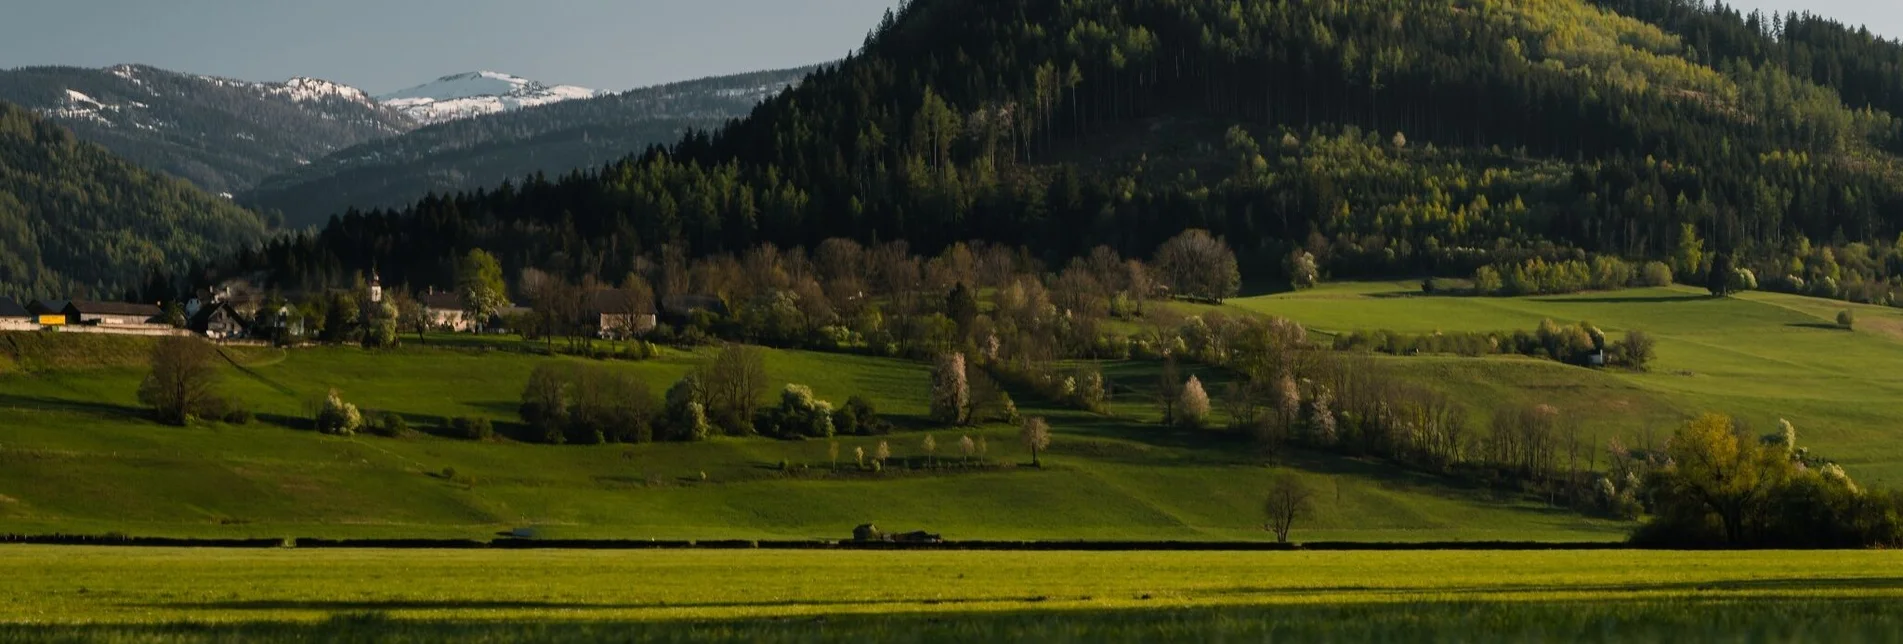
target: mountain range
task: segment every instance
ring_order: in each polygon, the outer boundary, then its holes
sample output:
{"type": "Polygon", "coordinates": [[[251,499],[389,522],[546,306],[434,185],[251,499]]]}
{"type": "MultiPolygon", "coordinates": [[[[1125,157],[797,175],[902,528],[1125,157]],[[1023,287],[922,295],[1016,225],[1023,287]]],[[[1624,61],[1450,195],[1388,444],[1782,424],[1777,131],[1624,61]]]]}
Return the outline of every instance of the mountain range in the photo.
{"type": "MultiPolygon", "coordinates": [[[[694,80],[612,94],[533,105],[497,97],[449,99],[437,104],[416,104],[420,110],[450,104],[496,110],[477,117],[453,119],[397,136],[364,142],[269,178],[237,198],[243,204],[281,214],[292,227],[323,223],[327,217],[351,209],[400,208],[430,193],[447,194],[492,186],[540,172],[558,176],[577,169],[592,169],[654,145],[675,141],[692,129],[710,130],[746,113],[760,102],[797,83],[815,68],[808,67],[694,80]]],[[[437,96],[465,95],[469,87],[458,82],[438,88],[437,96]]]]}
{"type": "Polygon", "coordinates": [[[416,128],[413,118],[382,106],[358,89],[318,79],[295,78],[283,83],[261,83],[181,73],[138,65],[121,65],[108,68],[34,67],[0,71],[0,100],[22,106],[137,164],[187,180],[214,194],[241,192],[266,177],[361,142],[397,135],[416,128]]]}
{"type": "Polygon", "coordinates": [[[384,107],[402,112],[419,123],[426,125],[570,100],[590,98],[604,94],[596,90],[566,85],[550,86],[524,78],[496,72],[483,71],[446,76],[431,82],[397,92],[376,96],[375,100],[384,107]]]}

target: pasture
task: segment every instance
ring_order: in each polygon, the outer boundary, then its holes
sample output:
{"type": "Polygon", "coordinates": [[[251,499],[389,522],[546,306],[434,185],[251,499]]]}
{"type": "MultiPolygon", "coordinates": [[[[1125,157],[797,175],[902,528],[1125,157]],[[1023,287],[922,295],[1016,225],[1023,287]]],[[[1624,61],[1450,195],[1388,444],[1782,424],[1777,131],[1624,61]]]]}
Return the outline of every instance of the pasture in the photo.
{"type": "Polygon", "coordinates": [[[1287,639],[1305,641],[1896,641],[1903,632],[1903,554],[1879,551],[1786,553],[1540,552],[1328,552],[1212,553],[680,551],[563,551],[215,550],[8,546],[0,549],[0,639],[25,642],[88,639],[141,642],[340,640],[573,641],[1115,641],[1287,639]]]}
{"type": "MultiPolygon", "coordinates": [[[[1117,399],[1112,417],[1057,408],[1020,396],[1023,413],[1050,415],[1057,435],[1045,469],[1033,469],[1011,426],[926,430],[928,366],[902,360],[793,351],[768,351],[766,366],[773,385],[801,382],[835,403],[863,394],[901,428],[891,436],[839,438],[841,472],[834,473],[827,440],[720,439],[698,444],[551,446],[514,442],[478,443],[436,436],[338,438],[290,428],[308,416],[307,402],[335,386],[367,412],[399,412],[421,427],[440,417],[473,415],[511,424],[529,371],[552,358],[515,351],[495,342],[449,344],[436,339],[387,353],[341,348],[247,351],[225,372],[224,387],[258,412],[258,423],[174,428],[150,422],[136,403],[139,351],[119,347],[120,362],[99,355],[87,367],[0,375],[0,532],[272,537],[486,537],[528,525],[548,537],[698,539],[844,538],[860,522],[895,530],[926,529],[960,539],[1262,539],[1259,492],[1277,472],[1297,471],[1324,494],[1314,517],[1296,529],[1299,540],[1618,540],[1630,524],[1586,518],[1508,494],[1459,486],[1363,460],[1297,452],[1272,465],[1227,431],[1186,432],[1153,425],[1158,414],[1141,389],[1155,386],[1145,364],[1114,364],[1106,371],[1136,388],[1117,399]],[[984,468],[924,468],[923,438],[929,433],[940,446],[935,458],[959,465],[958,438],[968,434],[985,442],[984,468]],[[855,447],[872,454],[881,440],[905,464],[877,476],[856,472],[855,447]]],[[[671,350],[651,361],[598,363],[639,374],[657,395],[707,354],[671,350]]]]}
{"type": "Polygon", "coordinates": [[[1700,289],[1678,287],[1558,296],[1495,298],[1420,295],[1418,282],[1326,284],[1316,290],[1231,300],[1228,310],[1290,317],[1322,335],[1359,330],[1389,330],[1418,333],[1533,330],[1545,318],[1564,324],[1589,321],[1616,339],[1624,330],[1641,329],[1658,339],[1658,356],[1650,372],[1593,371],[1523,358],[1404,357],[1383,359],[1483,410],[1491,400],[1548,403],[1587,419],[1586,428],[1602,439],[1617,436],[1631,446],[1664,439],[1684,419],[1710,410],[1734,415],[1759,434],[1774,431],[1780,417],[1796,424],[1801,445],[1839,462],[1862,482],[1887,487],[1903,481],[1903,369],[1903,310],[1755,291],[1724,299],[1711,298],[1700,289]],[[1834,320],[1838,310],[1854,309],[1858,322],[1856,330],[1837,329],[1834,320]]]}

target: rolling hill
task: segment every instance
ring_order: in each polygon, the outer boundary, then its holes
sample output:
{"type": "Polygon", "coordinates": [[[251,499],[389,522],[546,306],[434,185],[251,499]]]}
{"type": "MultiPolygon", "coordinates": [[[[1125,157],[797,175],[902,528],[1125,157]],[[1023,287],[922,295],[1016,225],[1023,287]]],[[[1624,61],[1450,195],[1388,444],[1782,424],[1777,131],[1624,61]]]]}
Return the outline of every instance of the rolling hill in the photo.
{"type": "MultiPolygon", "coordinates": [[[[133,396],[143,372],[139,351],[121,347],[47,347],[47,341],[95,343],[103,339],[54,337],[20,345],[27,365],[0,376],[0,532],[479,538],[520,526],[540,526],[542,535],[600,538],[843,538],[859,523],[930,528],[958,538],[1260,539],[1257,491],[1278,471],[1300,471],[1332,496],[1306,534],[1313,539],[1399,540],[1500,539],[1610,540],[1621,537],[1626,524],[1559,513],[1513,495],[1447,485],[1434,477],[1394,472],[1375,463],[1319,454],[1294,457],[1270,469],[1220,436],[1181,435],[1154,427],[1155,413],[1136,392],[1118,416],[1099,416],[1054,408],[1025,397],[1025,414],[1049,414],[1059,430],[1045,469],[1032,469],[1010,426],[841,438],[843,472],[829,475],[828,442],[722,439],[704,443],[595,446],[480,443],[434,436],[334,438],[281,425],[304,415],[309,399],[337,386],[369,413],[395,412],[432,431],[442,417],[477,416],[512,425],[523,382],[538,364],[573,360],[526,355],[503,344],[410,347],[387,353],[344,348],[233,353],[242,367],[227,368],[223,388],[253,406],[260,419],[251,424],[162,428],[143,418],[133,396]],[[988,469],[926,471],[920,443],[928,433],[949,447],[962,435],[986,438],[988,469]],[[890,442],[894,467],[874,476],[850,467],[855,446],[871,454],[880,441],[890,442]],[[55,349],[67,358],[63,365],[33,359],[55,349]],[[806,471],[781,471],[783,460],[806,471]]],[[[901,427],[926,427],[927,366],[903,360],[772,350],[765,366],[775,385],[799,381],[830,401],[864,394],[901,427]]],[[[657,392],[710,354],[668,351],[657,360],[609,365],[635,375],[657,392]]]]}
{"type": "MultiPolygon", "coordinates": [[[[1335,277],[1471,273],[1477,266],[1536,257],[1555,260],[1596,254],[1659,259],[1682,254],[1680,281],[1696,282],[1718,253],[1777,267],[1797,248],[1862,244],[1872,257],[1894,252],[1903,200],[1897,119],[1878,102],[1848,105],[1840,92],[1863,91],[1846,80],[1823,82],[1787,58],[1762,55],[1777,37],[1733,14],[1687,8],[1731,29],[1707,48],[1654,24],[1579,0],[1414,0],[1369,4],[1265,3],[1243,12],[1224,2],[1038,1],[1018,5],[960,0],[921,0],[889,16],[856,56],[829,66],[730,126],[581,175],[544,178],[424,200],[385,216],[344,218],[311,242],[279,246],[234,270],[269,270],[286,283],[373,264],[421,283],[445,281],[439,258],[486,247],[522,269],[544,248],[563,248],[568,256],[604,257],[601,275],[624,275],[637,264],[627,248],[681,247],[697,254],[737,253],[761,243],[810,247],[827,238],[903,239],[927,254],[967,238],[1023,246],[1051,261],[1080,256],[1099,244],[1138,257],[1186,227],[1225,235],[1251,273],[1267,278],[1293,248],[1306,248],[1335,277]]],[[[1811,66],[1862,60],[1890,45],[1810,50],[1811,66]]],[[[1874,260],[1865,279],[1885,281],[1895,272],[1874,260]]]]}
{"type": "Polygon", "coordinates": [[[143,170],[98,146],[78,139],[71,131],[9,104],[0,103],[0,292],[25,298],[91,294],[111,298],[141,285],[149,271],[162,270],[176,274],[205,257],[255,245],[264,239],[268,226],[257,214],[205,193],[183,181],[143,170]]]}

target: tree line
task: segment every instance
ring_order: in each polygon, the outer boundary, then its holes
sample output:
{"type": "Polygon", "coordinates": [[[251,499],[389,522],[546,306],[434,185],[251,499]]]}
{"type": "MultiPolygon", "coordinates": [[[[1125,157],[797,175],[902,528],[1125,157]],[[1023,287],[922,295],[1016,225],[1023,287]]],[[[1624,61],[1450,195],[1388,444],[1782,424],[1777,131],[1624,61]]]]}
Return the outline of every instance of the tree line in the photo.
{"type": "Polygon", "coordinates": [[[456,195],[428,197],[404,209],[343,212],[316,234],[287,238],[218,263],[222,273],[260,271],[288,289],[335,283],[373,263],[404,282],[441,282],[468,248],[488,248],[511,271],[552,263],[571,280],[586,272],[620,276],[669,245],[692,257],[732,253],[764,243],[812,248],[827,238],[906,241],[927,254],[971,238],[1030,248],[1046,261],[1061,262],[1102,245],[1129,256],[1188,228],[1204,228],[1235,241],[1240,263],[1271,273],[1289,249],[1304,248],[1335,276],[1430,272],[1464,276],[1483,265],[1572,252],[1664,260],[1692,235],[1710,250],[1748,257],[1778,249],[1797,236],[1871,243],[1894,237],[1899,196],[1890,147],[1898,126],[1884,111],[1847,109],[1832,87],[1733,56],[1701,64],[1684,37],[1574,1],[1490,4],[1472,12],[1425,0],[1348,4],[1275,2],[1237,13],[1212,0],[999,3],[920,0],[895,11],[858,52],[714,133],[691,133],[673,145],[562,178],[535,177],[456,195]],[[1206,135],[1189,151],[1080,163],[1073,151],[1192,113],[1244,126],[1206,135]]]}

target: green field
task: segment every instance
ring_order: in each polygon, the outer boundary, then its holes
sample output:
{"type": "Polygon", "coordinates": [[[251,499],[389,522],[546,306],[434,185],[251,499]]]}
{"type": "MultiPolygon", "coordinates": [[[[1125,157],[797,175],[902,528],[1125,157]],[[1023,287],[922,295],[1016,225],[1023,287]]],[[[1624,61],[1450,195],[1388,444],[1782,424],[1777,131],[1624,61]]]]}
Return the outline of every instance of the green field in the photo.
{"type": "MultiPolygon", "coordinates": [[[[1299,453],[1271,468],[1233,436],[1165,430],[1152,424],[1158,413],[1140,392],[1125,394],[1112,417],[1051,408],[1021,397],[1024,412],[1050,414],[1059,433],[1045,470],[1031,469],[1011,427],[932,432],[947,457],[963,433],[985,438],[991,469],[828,475],[827,442],[723,439],[706,443],[627,446],[545,446],[509,442],[482,444],[434,436],[336,438],[280,426],[306,416],[305,403],[334,385],[363,409],[398,412],[423,425],[440,416],[476,415],[512,423],[522,385],[535,365],[552,358],[496,348],[502,343],[435,343],[382,354],[346,348],[249,351],[226,376],[225,389],[249,403],[261,420],[245,426],[165,427],[146,420],[135,399],[141,353],[123,346],[85,359],[101,367],[0,375],[0,532],[223,536],[486,537],[518,527],[535,525],[542,536],[604,538],[842,538],[865,521],[896,530],[926,529],[961,539],[1263,539],[1258,493],[1277,471],[1301,471],[1327,498],[1295,535],[1302,540],[1617,540],[1630,528],[1484,490],[1465,489],[1368,461],[1299,453]],[[782,461],[810,468],[804,474],[780,472],[782,461]],[[461,481],[438,476],[452,467],[461,481]]],[[[841,439],[842,460],[885,439],[896,456],[921,462],[928,366],[900,360],[772,350],[766,364],[774,382],[802,382],[833,402],[864,394],[903,428],[891,437],[841,439]]],[[[708,354],[670,351],[657,360],[601,363],[641,374],[657,394],[708,354]]],[[[1152,386],[1151,365],[1125,364],[1108,371],[1138,387],[1152,386]]]]}
{"type": "MultiPolygon", "coordinates": [[[[895,530],[927,529],[957,539],[1261,539],[1259,492],[1277,472],[1297,471],[1323,492],[1316,515],[1297,525],[1296,540],[1618,540],[1631,524],[1591,519],[1509,493],[1466,487],[1378,462],[1300,451],[1269,462],[1225,430],[1190,432],[1159,427],[1152,397],[1156,364],[1133,361],[1101,365],[1118,392],[1105,416],[1060,409],[1018,391],[1024,413],[1051,416],[1057,436],[1045,469],[1032,469],[1010,426],[942,431],[925,420],[928,366],[903,360],[795,351],[767,351],[772,383],[804,383],[835,404],[863,394],[901,428],[889,437],[839,439],[844,471],[832,472],[827,442],[721,439],[701,444],[566,446],[471,442],[435,436],[335,438],[297,429],[312,400],[334,386],[368,412],[396,412],[423,427],[457,415],[487,417],[507,428],[530,370],[548,360],[507,339],[441,338],[384,353],[342,348],[234,350],[223,386],[259,414],[254,424],[174,428],[151,423],[135,401],[146,345],[136,340],[0,334],[13,357],[0,366],[0,532],[122,533],[163,536],[482,537],[531,525],[543,536],[591,538],[842,538],[860,522],[895,530]],[[953,461],[961,434],[985,439],[986,468],[858,473],[851,465],[853,449],[888,441],[895,456],[918,465],[927,433],[953,461]]],[[[1856,332],[1829,327],[1841,303],[1761,293],[1717,301],[1685,288],[1511,299],[1416,296],[1406,283],[1363,283],[1246,299],[1195,311],[1285,315],[1309,325],[1317,334],[1380,328],[1416,332],[1532,329],[1540,320],[1591,321],[1612,333],[1641,328],[1659,338],[1659,360],[1651,373],[1583,369],[1531,358],[1380,357],[1379,364],[1453,395],[1479,433],[1499,404],[1544,402],[1577,417],[1595,438],[1658,445],[1689,416],[1713,410],[1737,414],[1760,433],[1787,417],[1798,425],[1801,445],[1842,462],[1863,483],[1887,487],[1903,475],[1903,376],[1885,367],[1903,363],[1903,315],[1862,306],[1856,332]]],[[[668,350],[652,361],[599,363],[640,375],[657,395],[711,353],[668,350]]],[[[1230,376],[1196,369],[1213,389],[1230,376]]]]}
{"type": "Polygon", "coordinates": [[[1733,414],[1758,433],[1771,433],[1783,417],[1799,428],[1800,444],[1837,461],[1864,483],[1892,487],[1903,480],[1903,369],[1903,311],[1759,291],[1716,300],[1697,288],[1681,287],[1542,297],[1500,298],[1421,296],[1418,282],[1330,284],[1313,291],[1232,300],[1229,309],[1290,317],[1321,333],[1384,329],[1404,332],[1533,330],[1544,318],[1563,323],[1590,321],[1614,337],[1631,328],[1646,331],[1658,339],[1658,358],[1649,374],[1611,370],[1596,372],[1538,360],[1511,358],[1406,357],[1382,359],[1450,392],[1474,409],[1504,401],[1545,402],[1587,419],[1586,428],[1602,438],[1618,436],[1629,445],[1643,444],[1648,433],[1659,443],[1687,418],[1708,411],[1733,414]],[[1857,312],[1857,330],[1835,328],[1835,314],[1847,307],[1857,312]]]}
{"type": "Polygon", "coordinates": [[[1903,636],[1903,554],[1877,551],[1792,553],[1496,552],[1077,553],[1073,552],[572,551],[210,550],[14,546],[0,548],[0,640],[220,641],[341,639],[495,641],[549,640],[772,641],[1186,641],[1287,639],[1305,641],[1663,641],[1690,636],[1700,641],[1896,641],[1903,636]]]}

